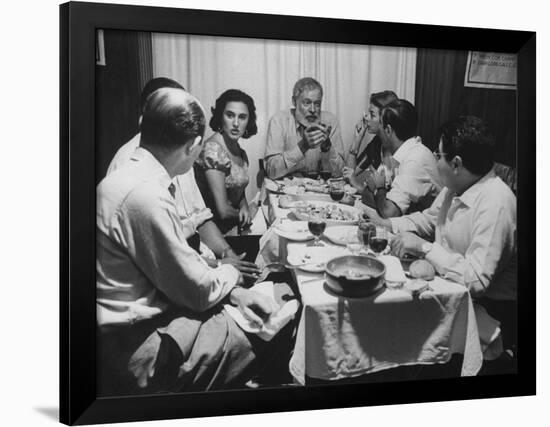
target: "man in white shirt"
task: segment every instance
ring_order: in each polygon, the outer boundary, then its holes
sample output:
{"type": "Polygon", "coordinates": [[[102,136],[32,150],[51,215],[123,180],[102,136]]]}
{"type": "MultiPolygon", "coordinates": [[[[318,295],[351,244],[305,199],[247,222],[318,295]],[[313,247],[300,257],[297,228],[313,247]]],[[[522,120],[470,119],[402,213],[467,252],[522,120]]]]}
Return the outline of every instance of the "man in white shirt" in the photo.
{"type": "MultiPolygon", "coordinates": [[[[193,167],[189,171],[174,178],[176,193],[175,197],[179,215],[182,222],[184,233],[189,244],[192,248],[200,252],[200,243],[201,239],[207,249],[202,248],[204,252],[211,252],[211,256],[219,258],[221,262],[234,265],[248,280],[255,280],[260,272],[255,264],[242,260],[246,254],[237,255],[223,236],[216,224],[212,220],[213,216],[211,210],[206,206],[196,182],[193,167]]],[[[141,134],[137,133],[133,138],[118,149],[108,167],[107,175],[132,162],[132,156],[140,144],[141,134]]],[[[161,88],[176,88],[186,90],[179,83],[171,79],[163,77],[156,77],[147,82],[142,91],[140,98],[140,112],[144,107],[148,97],[155,91],[161,88]]],[[[212,267],[216,265],[215,260],[205,257],[212,267]]],[[[139,125],[142,119],[140,115],[139,125]]]]}
{"type": "Polygon", "coordinates": [[[464,116],[443,125],[439,146],[435,154],[439,173],[445,187],[429,209],[398,218],[384,219],[374,214],[368,214],[374,222],[392,228],[397,235],[391,243],[393,253],[401,257],[406,254],[426,258],[442,277],[462,284],[468,288],[473,298],[485,306],[490,315],[500,321],[505,346],[509,348],[515,346],[517,333],[516,312],[517,287],[516,242],[516,198],[510,188],[493,171],[494,141],[481,119],[471,116],[464,116]]]}
{"type": "Polygon", "coordinates": [[[264,159],[266,171],[269,178],[278,179],[288,175],[299,174],[306,176],[310,173],[317,174],[322,170],[337,172],[341,174],[344,165],[342,137],[338,120],[334,114],[321,110],[323,95],[323,89],[320,83],[311,77],[306,77],[298,80],[294,85],[292,100],[294,108],[276,113],[269,121],[265,154],[264,159]]]}
{"type": "Polygon", "coordinates": [[[386,186],[386,177],[382,174],[375,172],[366,175],[366,187],[363,193],[363,202],[376,210],[384,218],[396,217],[429,207],[441,189],[440,179],[437,170],[436,163],[431,152],[416,135],[418,122],[417,112],[411,103],[401,98],[392,102],[382,110],[381,121],[383,129],[382,136],[382,146],[391,153],[391,162],[389,166],[393,173],[390,190],[386,186]]]}
{"type": "Polygon", "coordinates": [[[212,268],[188,245],[176,206],[173,178],[188,171],[201,151],[205,125],[204,110],[195,97],[180,89],[162,88],[150,95],[143,111],[141,143],[132,156],[132,162],[108,175],[97,187],[97,305],[99,372],[99,395],[134,394],[168,391],[206,390],[242,384],[251,377],[255,365],[274,343],[266,344],[246,335],[223,309],[222,303],[234,304],[248,318],[260,325],[266,317],[279,309],[274,300],[241,287],[243,280],[239,271],[229,264],[212,268]]]}

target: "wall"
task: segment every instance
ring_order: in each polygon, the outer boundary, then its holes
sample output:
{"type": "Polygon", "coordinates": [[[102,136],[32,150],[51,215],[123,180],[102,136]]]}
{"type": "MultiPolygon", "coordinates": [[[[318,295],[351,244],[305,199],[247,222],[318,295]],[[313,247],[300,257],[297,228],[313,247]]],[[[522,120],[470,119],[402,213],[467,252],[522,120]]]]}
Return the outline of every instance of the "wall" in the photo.
{"type": "Polygon", "coordinates": [[[110,161],[119,147],[133,137],[138,131],[139,108],[141,90],[145,82],[151,77],[150,34],[126,31],[104,30],[104,39],[106,66],[96,65],[96,182],[98,183],[104,176],[110,161]]]}
{"type": "Polygon", "coordinates": [[[470,114],[483,118],[488,124],[496,139],[497,147],[496,161],[516,167],[516,91],[463,87],[468,51],[437,50],[433,49],[418,49],[416,91],[416,104],[419,114],[419,133],[428,147],[435,149],[439,138],[438,129],[441,124],[453,117],[460,114],[470,114]]]}

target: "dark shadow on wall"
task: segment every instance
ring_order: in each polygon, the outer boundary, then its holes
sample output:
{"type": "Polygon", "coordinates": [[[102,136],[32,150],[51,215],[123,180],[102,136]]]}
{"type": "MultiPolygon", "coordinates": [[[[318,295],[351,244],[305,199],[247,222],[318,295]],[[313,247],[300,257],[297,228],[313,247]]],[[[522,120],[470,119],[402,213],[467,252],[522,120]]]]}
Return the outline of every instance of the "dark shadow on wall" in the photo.
{"type": "Polygon", "coordinates": [[[96,126],[96,184],[104,177],[109,163],[119,147],[132,138],[138,131],[138,124],[140,104],[140,94],[144,85],[152,76],[151,34],[134,31],[104,30],[105,66],[96,64],[96,108],[95,112],[96,126]]]}
{"type": "MultiPolygon", "coordinates": [[[[419,115],[419,134],[422,138],[424,143],[432,150],[436,148],[439,136],[438,132],[439,126],[448,120],[458,115],[475,115],[485,120],[495,136],[497,146],[496,161],[514,167],[516,166],[516,90],[504,90],[464,87],[464,81],[468,52],[431,49],[418,49],[416,77],[416,98],[415,102],[419,115]]],[[[520,131],[517,143],[522,143],[520,131]]]]}

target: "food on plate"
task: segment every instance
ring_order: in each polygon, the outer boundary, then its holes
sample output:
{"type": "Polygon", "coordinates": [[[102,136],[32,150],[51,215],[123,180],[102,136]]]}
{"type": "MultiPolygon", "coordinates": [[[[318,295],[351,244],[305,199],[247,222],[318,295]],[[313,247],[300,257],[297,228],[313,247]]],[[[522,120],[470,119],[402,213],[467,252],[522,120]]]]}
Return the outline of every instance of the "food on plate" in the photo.
{"type": "Polygon", "coordinates": [[[309,203],[304,207],[296,207],[294,214],[300,219],[308,220],[311,219],[333,220],[340,221],[355,221],[357,220],[355,212],[343,209],[336,204],[320,205],[309,203]]]}
{"type": "Polygon", "coordinates": [[[416,260],[410,264],[409,269],[409,274],[414,278],[421,279],[429,281],[434,279],[435,275],[435,270],[433,266],[429,262],[425,260],[416,260]]]}
{"type": "Polygon", "coordinates": [[[279,206],[284,209],[299,208],[306,208],[307,206],[307,202],[303,201],[299,201],[295,200],[288,196],[281,196],[279,199],[279,206]]]}

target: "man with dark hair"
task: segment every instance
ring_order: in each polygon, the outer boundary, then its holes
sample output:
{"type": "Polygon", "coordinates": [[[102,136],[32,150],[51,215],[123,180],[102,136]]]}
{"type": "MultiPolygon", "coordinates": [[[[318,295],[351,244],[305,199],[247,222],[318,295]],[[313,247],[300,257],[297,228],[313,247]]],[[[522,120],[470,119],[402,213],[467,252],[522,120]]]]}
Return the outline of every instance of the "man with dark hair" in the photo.
{"type": "Polygon", "coordinates": [[[426,258],[442,277],[465,285],[476,300],[486,307],[488,312],[501,322],[505,346],[514,347],[516,340],[516,299],[517,287],[516,264],[516,198],[508,186],[493,171],[494,141],[482,120],[472,116],[463,116],[442,125],[440,142],[436,153],[438,171],[445,187],[428,210],[397,218],[383,219],[373,213],[368,214],[374,222],[391,228],[398,234],[391,244],[393,252],[402,258],[405,254],[426,258]]]}
{"type": "Polygon", "coordinates": [[[391,153],[391,168],[394,172],[390,190],[386,189],[386,176],[382,173],[372,172],[366,176],[366,187],[363,193],[363,202],[369,206],[375,208],[383,218],[395,217],[427,208],[434,200],[441,188],[435,161],[429,150],[417,136],[418,117],[415,107],[409,102],[403,99],[399,99],[392,102],[383,109],[381,114],[382,132],[382,146],[391,153]]]}
{"type": "Polygon", "coordinates": [[[173,178],[189,171],[201,151],[205,125],[204,110],[196,98],[181,89],[161,88],[148,97],[143,113],[141,141],[129,164],[110,174],[99,183],[97,190],[97,307],[99,363],[100,374],[98,384],[100,395],[112,395],[213,389],[241,385],[251,377],[259,360],[268,351],[279,336],[268,344],[244,333],[224,309],[222,304],[232,304],[256,325],[262,325],[264,319],[279,309],[273,299],[242,287],[243,277],[232,265],[221,265],[212,269],[187,243],[176,207],[173,178]]]}
{"type": "Polygon", "coordinates": [[[271,118],[268,127],[266,147],[264,159],[267,174],[271,179],[276,179],[293,174],[319,173],[322,169],[340,173],[344,166],[344,152],[340,128],[337,118],[332,113],[321,110],[323,94],[323,89],[319,82],[309,76],[296,81],[293,91],[292,101],[294,109],[280,111],[271,118]]]}
{"type": "MultiPolygon", "coordinates": [[[[211,209],[207,208],[196,182],[193,167],[189,171],[174,178],[175,198],[179,216],[182,222],[184,234],[190,246],[197,251],[205,253],[212,252],[209,258],[204,258],[214,267],[217,262],[214,257],[220,259],[222,263],[234,264],[245,276],[251,280],[255,279],[259,271],[256,265],[243,260],[247,253],[239,255],[232,249],[213,220],[211,209]],[[201,239],[203,244],[201,249],[201,239]]],[[[118,150],[108,168],[107,175],[122,167],[131,163],[131,158],[138,147],[142,138],[140,132],[118,150]]],[[[143,113],[148,97],[157,90],[163,88],[174,88],[185,90],[179,83],[169,78],[161,77],[151,79],[144,87],[141,94],[140,111],[143,113]]],[[[140,128],[142,124],[142,114],[139,119],[140,128]]]]}

